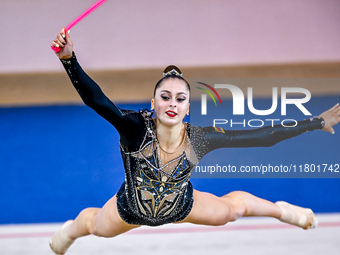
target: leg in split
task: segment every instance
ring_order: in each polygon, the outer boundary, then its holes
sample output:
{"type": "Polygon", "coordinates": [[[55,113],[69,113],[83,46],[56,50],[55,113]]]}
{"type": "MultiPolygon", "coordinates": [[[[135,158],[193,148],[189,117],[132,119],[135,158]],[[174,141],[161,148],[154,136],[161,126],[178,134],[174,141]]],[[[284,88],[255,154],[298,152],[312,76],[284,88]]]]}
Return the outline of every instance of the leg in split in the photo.
{"type": "Polygon", "coordinates": [[[316,227],[317,223],[316,218],[311,210],[293,205],[283,202],[272,203],[272,202],[259,198],[249,193],[241,191],[235,191],[221,197],[218,197],[212,194],[195,190],[194,191],[194,205],[189,215],[182,222],[188,222],[196,224],[211,225],[217,226],[226,224],[226,223],[234,221],[243,216],[247,217],[252,216],[263,216],[275,218],[287,223],[298,226],[305,229],[316,227]]]}
{"type": "Polygon", "coordinates": [[[105,204],[103,208],[88,208],[83,210],[77,217],[74,221],[70,221],[66,222],[60,230],[54,235],[50,241],[50,245],[53,251],[57,254],[64,254],[69,247],[77,238],[91,234],[102,237],[114,237],[135,228],[139,227],[139,225],[131,225],[124,222],[120,217],[117,210],[116,201],[116,196],[114,196],[105,204]]]}
{"type": "Polygon", "coordinates": [[[137,225],[131,225],[124,222],[120,217],[117,210],[116,201],[116,196],[114,196],[105,204],[103,208],[88,208],[83,210],[74,221],[70,226],[68,230],[68,235],[71,239],[75,239],[79,237],[91,234],[98,236],[105,237],[113,237],[128,231],[134,228],[140,227],[137,225]]]}

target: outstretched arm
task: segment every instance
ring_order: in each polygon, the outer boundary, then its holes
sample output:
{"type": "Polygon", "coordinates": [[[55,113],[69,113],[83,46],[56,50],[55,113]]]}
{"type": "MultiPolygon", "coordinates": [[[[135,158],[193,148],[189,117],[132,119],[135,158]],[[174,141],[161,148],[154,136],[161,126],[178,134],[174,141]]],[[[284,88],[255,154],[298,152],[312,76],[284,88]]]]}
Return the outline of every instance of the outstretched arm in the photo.
{"type": "Polygon", "coordinates": [[[60,47],[61,51],[56,54],[62,62],[73,85],[86,105],[90,107],[114,126],[120,134],[123,144],[128,144],[129,133],[136,133],[135,126],[130,123],[124,116],[125,116],[120,109],[107,98],[100,88],[83,70],[79,64],[73,51],[73,43],[69,34],[70,33],[65,33],[64,27],[53,42],[52,40],[52,45],[56,47],[60,47]]]}
{"type": "Polygon", "coordinates": [[[227,130],[222,132],[219,130],[215,130],[214,127],[208,127],[204,128],[206,140],[208,144],[209,151],[219,148],[232,147],[267,147],[275,145],[279,142],[313,130],[323,130],[329,132],[334,133],[333,126],[340,122],[340,110],[339,103],[329,110],[322,113],[319,117],[301,121],[299,121],[295,127],[292,126],[296,123],[291,124],[292,127],[284,127],[280,125],[276,125],[273,127],[266,127],[250,130],[227,130]]]}
{"type": "Polygon", "coordinates": [[[70,33],[65,33],[64,27],[53,42],[52,40],[52,45],[62,49],[56,54],[61,61],[73,85],[79,94],[86,105],[90,107],[116,127],[119,132],[121,128],[119,124],[122,124],[122,115],[118,107],[113,104],[105,95],[100,88],[83,70],[79,64],[73,51],[73,43],[69,34],[70,33]]]}

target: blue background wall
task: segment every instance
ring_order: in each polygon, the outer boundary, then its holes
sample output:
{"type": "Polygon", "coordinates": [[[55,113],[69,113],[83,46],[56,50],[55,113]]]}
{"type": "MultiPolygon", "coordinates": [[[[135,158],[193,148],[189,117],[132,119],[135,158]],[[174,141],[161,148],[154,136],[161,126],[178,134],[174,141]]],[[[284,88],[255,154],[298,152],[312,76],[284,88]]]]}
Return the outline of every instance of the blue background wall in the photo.
{"type": "MultiPolygon", "coordinates": [[[[111,125],[86,106],[51,106],[49,107],[0,108],[0,224],[15,223],[57,222],[76,217],[81,210],[87,207],[102,207],[105,202],[116,193],[124,179],[123,167],[119,150],[118,135],[111,125]]],[[[212,179],[193,178],[192,183],[196,189],[222,195],[234,190],[243,190],[273,201],[282,200],[312,208],[317,212],[340,212],[339,194],[340,190],[340,179],[264,179],[260,178],[242,179],[230,179],[226,178],[212,179]]],[[[250,149],[224,149],[213,152],[202,160],[202,164],[214,164],[218,159],[221,165],[227,163],[248,162],[249,165],[261,160],[267,162],[281,162],[287,160],[292,163],[317,163],[324,160],[340,164],[339,157],[340,128],[336,127],[336,136],[324,132],[316,131],[303,135],[270,148],[250,149]]],[[[313,98],[309,105],[316,114],[329,108],[339,101],[339,96],[313,98]]],[[[125,109],[137,109],[150,106],[147,104],[126,104],[118,106],[125,109]]],[[[259,100],[254,106],[262,102],[268,104],[269,100],[259,100]]]]}

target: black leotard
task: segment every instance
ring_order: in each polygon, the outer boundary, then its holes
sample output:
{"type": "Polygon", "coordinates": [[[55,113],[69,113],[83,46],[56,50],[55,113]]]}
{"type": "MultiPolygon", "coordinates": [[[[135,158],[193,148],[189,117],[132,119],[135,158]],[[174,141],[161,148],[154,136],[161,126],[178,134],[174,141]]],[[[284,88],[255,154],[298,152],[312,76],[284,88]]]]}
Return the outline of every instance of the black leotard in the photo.
{"type": "Polygon", "coordinates": [[[161,162],[160,152],[157,140],[155,124],[150,111],[146,110],[138,112],[120,109],[107,98],[96,83],[83,71],[74,54],[72,58],[62,62],[74,86],[85,103],[113,125],[120,134],[120,145],[125,171],[125,181],[117,194],[117,206],[120,217],[127,223],[132,224],[155,226],[183,220],[190,212],[193,204],[193,189],[189,179],[193,170],[204,155],[215,149],[229,147],[264,147],[271,146],[281,141],[301,134],[310,131],[323,128],[323,122],[322,118],[312,118],[308,120],[299,121],[297,126],[287,128],[280,125],[250,130],[226,131],[212,127],[196,127],[187,122],[186,127],[186,134],[183,149],[178,156],[169,162],[161,162]]]}

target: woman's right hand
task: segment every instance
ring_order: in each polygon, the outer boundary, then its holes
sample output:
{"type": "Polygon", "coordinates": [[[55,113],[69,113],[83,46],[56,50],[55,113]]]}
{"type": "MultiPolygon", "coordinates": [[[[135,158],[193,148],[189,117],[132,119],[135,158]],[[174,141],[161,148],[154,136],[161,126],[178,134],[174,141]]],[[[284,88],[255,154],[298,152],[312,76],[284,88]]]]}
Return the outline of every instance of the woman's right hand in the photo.
{"type": "Polygon", "coordinates": [[[337,104],[330,109],[326,111],[319,115],[319,116],[323,118],[325,122],[324,126],[322,130],[325,131],[329,132],[333,134],[335,133],[333,126],[339,123],[340,121],[340,106],[338,102],[337,104]]]}
{"type": "Polygon", "coordinates": [[[59,58],[60,59],[68,59],[72,57],[73,55],[73,43],[69,34],[69,30],[66,34],[65,32],[65,28],[62,28],[61,32],[57,35],[56,39],[51,42],[51,45],[55,47],[59,47],[61,49],[59,52],[55,52],[55,53],[59,58]]]}

